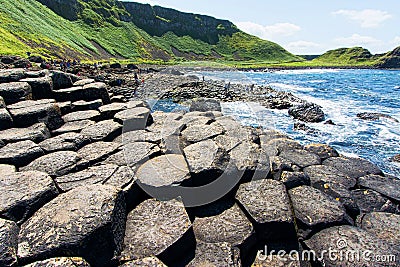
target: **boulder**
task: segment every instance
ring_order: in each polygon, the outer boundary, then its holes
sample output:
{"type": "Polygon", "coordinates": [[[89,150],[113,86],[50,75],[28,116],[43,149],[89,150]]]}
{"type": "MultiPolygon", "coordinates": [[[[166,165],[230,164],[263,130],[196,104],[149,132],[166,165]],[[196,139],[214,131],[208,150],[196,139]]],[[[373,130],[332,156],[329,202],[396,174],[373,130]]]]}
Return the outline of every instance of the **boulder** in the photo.
{"type": "Polygon", "coordinates": [[[332,183],[339,184],[343,186],[348,189],[354,188],[356,184],[357,180],[348,176],[337,169],[333,167],[325,165],[316,165],[314,166],[310,166],[304,169],[305,174],[309,177],[312,185],[323,182],[324,183],[332,183]]]}
{"type": "Polygon", "coordinates": [[[65,123],[61,117],[61,113],[60,109],[54,100],[48,99],[42,99],[44,100],[32,101],[33,100],[24,101],[8,106],[9,111],[13,118],[14,124],[18,127],[26,127],[39,122],[45,123],[50,130],[53,130],[58,128],[65,123]]]}
{"type": "Polygon", "coordinates": [[[203,141],[207,139],[210,139],[224,133],[224,130],[219,124],[213,123],[210,125],[195,125],[187,128],[183,131],[182,132],[182,137],[188,142],[193,143],[203,141]]]}
{"type": "Polygon", "coordinates": [[[287,190],[289,190],[293,188],[305,185],[310,185],[310,177],[306,174],[303,172],[296,172],[282,171],[280,178],[280,180],[285,186],[287,190]]]}
{"type": "Polygon", "coordinates": [[[323,165],[330,166],[335,168],[344,174],[354,179],[371,174],[381,175],[382,173],[378,166],[364,159],[358,158],[345,157],[335,157],[326,159],[323,163],[323,165]]]}
{"type": "Polygon", "coordinates": [[[300,168],[294,164],[289,160],[278,156],[270,156],[269,159],[270,168],[271,176],[276,180],[282,180],[282,173],[285,171],[293,172],[296,171],[300,171],[300,168]]]}
{"type": "Polygon", "coordinates": [[[295,226],[288,195],[285,187],[281,182],[267,179],[241,184],[236,194],[236,198],[250,216],[252,220],[259,240],[267,240],[270,242],[278,241],[286,243],[297,242],[297,236],[295,226]]]}
{"type": "Polygon", "coordinates": [[[99,107],[98,111],[99,110],[103,119],[113,119],[115,115],[119,112],[123,111],[123,110],[127,109],[127,104],[125,103],[111,103],[113,104],[104,105],[100,107],[99,107]]]}
{"type": "Polygon", "coordinates": [[[119,266],[122,267],[135,267],[139,266],[144,267],[167,267],[167,265],[166,265],[160,261],[157,257],[151,256],[152,257],[148,257],[141,259],[139,259],[127,262],[119,266]]]}
{"type": "Polygon", "coordinates": [[[363,188],[366,188],[371,189],[387,197],[395,200],[396,201],[400,202],[400,180],[396,178],[379,176],[377,175],[366,175],[368,176],[360,177],[358,180],[358,185],[363,188]]]}
{"type": "Polygon", "coordinates": [[[101,121],[93,125],[89,126],[81,131],[81,134],[93,142],[98,141],[111,141],[117,137],[118,136],[122,134],[122,125],[112,120],[104,120],[106,121],[101,121]]]}
{"type": "Polygon", "coordinates": [[[362,112],[364,113],[359,113],[358,112],[357,117],[364,120],[372,121],[376,121],[382,119],[382,118],[391,120],[398,123],[399,121],[391,116],[386,114],[370,112],[362,112]]]}
{"type": "Polygon", "coordinates": [[[214,99],[209,99],[203,98],[192,101],[190,108],[190,111],[198,111],[202,112],[213,111],[221,111],[221,106],[219,101],[214,99]]]}
{"type": "Polygon", "coordinates": [[[19,228],[15,222],[6,220],[0,218],[0,266],[7,267],[17,267],[17,256],[18,236],[19,228]]]}
{"type": "Polygon", "coordinates": [[[67,150],[76,151],[85,145],[89,143],[89,139],[82,135],[74,132],[70,132],[51,138],[47,139],[39,144],[40,148],[47,153],[57,152],[58,151],[67,150]]]}
{"type": "Polygon", "coordinates": [[[62,257],[58,258],[53,258],[28,264],[22,267],[90,267],[89,263],[87,263],[84,259],[77,257],[62,257]]]}
{"type": "Polygon", "coordinates": [[[64,125],[57,129],[51,132],[56,135],[58,134],[62,134],[72,132],[80,132],[84,129],[95,124],[95,122],[91,120],[80,120],[76,121],[73,121],[65,123],[64,125]]]}
{"type": "Polygon", "coordinates": [[[360,210],[361,213],[381,212],[398,213],[400,214],[400,209],[391,201],[377,192],[369,189],[359,189],[351,192],[352,196],[360,210]]]}
{"type": "Polygon", "coordinates": [[[0,108],[0,130],[3,130],[11,128],[13,125],[13,119],[8,111],[4,108],[0,108]]]}
{"type": "Polygon", "coordinates": [[[195,240],[193,234],[192,225],[190,220],[182,203],[175,200],[169,201],[160,201],[153,199],[149,199],[138,205],[134,210],[129,213],[127,218],[123,252],[121,254],[121,259],[125,261],[133,260],[152,256],[156,256],[169,265],[173,262],[177,260],[195,245],[195,240]]]}
{"type": "Polygon", "coordinates": [[[120,253],[122,247],[125,225],[125,216],[126,211],[123,193],[115,187],[102,185],[91,185],[77,188],[66,193],[60,195],[45,205],[28,220],[22,224],[19,236],[18,255],[21,263],[26,263],[53,257],[74,255],[83,257],[93,266],[111,266],[111,259],[120,253]]]}
{"type": "Polygon", "coordinates": [[[117,62],[115,63],[110,64],[110,68],[113,69],[118,69],[122,68],[121,64],[117,62]]]}
{"type": "Polygon", "coordinates": [[[97,142],[89,144],[85,146],[78,150],[78,155],[81,160],[78,165],[88,165],[86,164],[92,165],[102,161],[106,159],[111,155],[119,151],[121,146],[121,144],[120,143],[112,142],[107,142],[99,141],[101,142],[97,142]]]}
{"type": "Polygon", "coordinates": [[[62,119],[66,122],[70,122],[86,120],[92,120],[97,121],[101,119],[100,114],[98,111],[94,110],[88,110],[86,111],[79,111],[71,113],[68,114],[63,116],[62,119]]]}
{"type": "Polygon", "coordinates": [[[240,253],[238,249],[233,248],[230,244],[226,242],[218,243],[207,243],[199,241],[196,245],[195,257],[186,267],[211,266],[241,266],[240,253]]]}
{"type": "Polygon", "coordinates": [[[102,100],[101,99],[97,99],[97,100],[90,101],[86,101],[82,100],[78,101],[72,103],[72,110],[75,111],[94,110],[98,110],[103,104],[102,100]]]}
{"type": "Polygon", "coordinates": [[[309,144],[311,145],[307,145],[303,148],[309,152],[316,154],[323,160],[324,160],[330,157],[338,157],[339,155],[339,153],[333,148],[327,145],[323,144],[309,144]]]}
{"type": "Polygon", "coordinates": [[[9,164],[14,165],[18,167],[26,165],[37,158],[44,155],[44,151],[36,144],[30,140],[20,142],[7,144],[7,145],[0,149],[0,163],[5,164],[9,164]]]}
{"type": "Polygon", "coordinates": [[[3,69],[1,70],[0,71],[0,83],[4,83],[17,82],[22,79],[26,77],[26,71],[23,69],[3,69]]]}
{"type": "Polygon", "coordinates": [[[298,105],[293,107],[288,110],[289,115],[298,120],[306,122],[321,122],[325,120],[325,115],[321,107],[315,104],[311,103],[306,103],[304,104],[298,105]]]}
{"type": "Polygon", "coordinates": [[[4,100],[7,105],[13,104],[18,102],[21,101],[32,99],[32,89],[28,83],[24,82],[13,82],[11,83],[1,83],[0,86],[0,95],[4,100]]]}
{"type": "Polygon", "coordinates": [[[55,89],[60,89],[67,88],[73,86],[73,84],[72,75],[61,71],[52,71],[51,77],[53,82],[54,88],[55,89]]]}
{"type": "Polygon", "coordinates": [[[279,155],[279,156],[288,160],[292,162],[301,168],[305,168],[312,165],[317,165],[321,164],[321,160],[319,156],[313,153],[311,153],[305,150],[283,150],[279,155]]]}
{"type": "Polygon", "coordinates": [[[4,217],[19,223],[23,222],[25,220],[43,205],[55,197],[59,193],[52,179],[46,173],[34,171],[29,171],[27,172],[18,172],[7,175],[0,174],[0,214],[4,217]]]}
{"type": "Polygon", "coordinates": [[[19,141],[30,140],[36,143],[38,143],[50,137],[50,133],[48,129],[44,123],[38,123],[26,128],[13,128],[1,131],[0,132],[0,140],[1,140],[6,143],[19,142],[19,141]]]}
{"type": "Polygon", "coordinates": [[[124,125],[124,131],[129,132],[127,131],[142,130],[146,128],[146,126],[147,126],[151,124],[153,120],[151,115],[150,113],[150,109],[143,107],[138,107],[134,108],[130,108],[119,112],[115,114],[114,119],[116,121],[124,125]]]}
{"type": "Polygon", "coordinates": [[[64,87],[64,89],[56,90],[54,91],[54,95],[57,101],[70,101],[75,102],[81,100],[87,101],[91,101],[101,99],[104,104],[110,104],[111,102],[109,94],[105,83],[92,83],[83,86],[79,86],[71,87],[72,85],[68,87],[64,87]]]}
{"type": "Polygon", "coordinates": [[[46,77],[32,78],[28,78],[21,80],[21,82],[25,82],[29,84],[32,89],[33,100],[34,99],[49,99],[53,98],[53,83],[52,79],[48,76],[44,76],[46,77]]]}
{"type": "Polygon", "coordinates": [[[303,149],[299,142],[286,138],[277,138],[269,141],[261,145],[264,150],[271,153],[268,153],[269,156],[278,156],[279,153],[284,151],[287,150],[299,150],[303,149]]]}
{"type": "Polygon", "coordinates": [[[22,168],[22,170],[29,171],[34,170],[48,173],[50,175],[55,177],[64,175],[68,173],[77,169],[77,164],[81,157],[75,152],[71,151],[58,151],[60,152],[55,152],[41,157],[35,160],[25,167],[22,168]]]}

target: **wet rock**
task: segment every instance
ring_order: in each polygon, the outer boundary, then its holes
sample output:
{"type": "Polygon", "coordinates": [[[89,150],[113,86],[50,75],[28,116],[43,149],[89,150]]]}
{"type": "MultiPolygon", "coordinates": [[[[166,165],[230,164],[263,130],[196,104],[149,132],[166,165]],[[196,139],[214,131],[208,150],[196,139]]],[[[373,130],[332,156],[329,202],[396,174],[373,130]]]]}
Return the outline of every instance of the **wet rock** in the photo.
{"type": "Polygon", "coordinates": [[[399,121],[391,116],[386,114],[379,113],[367,112],[362,112],[364,113],[359,113],[358,112],[357,117],[364,120],[375,121],[382,119],[382,118],[391,120],[398,123],[399,121]]]}
{"type": "Polygon", "coordinates": [[[19,127],[24,127],[32,125],[32,124],[41,122],[46,124],[46,125],[51,131],[58,128],[65,123],[61,117],[61,112],[58,106],[54,100],[48,99],[34,101],[30,100],[21,102],[8,106],[9,111],[12,116],[14,120],[14,124],[19,127]]]}
{"type": "Polygon", "coordinates": [[[166,202],[153,199],[149,199],[138,205],[133,211],[128,214],[124,242],[124,249],[121,255],[121,260],[131,260],[149,257],[150,256],[156,256],[165,262],[174,262],[178,257],[178,255],[184,255],[186,251],[194,247],[195,243],[191,226],[192,226],[188,216],[182,203],[174,200],[166,202]]]}
{"type": "Polygon", "coordinates": [[[400,263],[398,256],[400,252],[396,249],[378,239],[373,235],[362,229],[350,226],[336,226],[331,228],[321,231],[305,242],[308,247],[313,250],[319,255],[323,255],[323,259],[319,261],[326,266],[350,266],[359,267],[398,266],[400,263]],[[382,256],[385,255],[397,255],[396,262],[386,262],[380,263],[371,260],[378,256],[382,256]],[[365,252],[370,250],[370,253],[364,253],[360,256],[360,260],[348,257],[341,257],[338,255],[355,255],[354,252],[365,252]],[[328,249],[337,251],[336,257],[329,257],[327,253],[322,254],[322,251],[328,251],[328,249]],[[368,257],[364,257],[365,254],[368,257]]]}
{"type": "Polygon", "coordinates": [[[296,119],[306,122],[320,122],[324,121],[325,117],[325,115],[321,107],[315,104],[311,103],[307,103],[299,105],[293,107],[288,110],[289,115],[296,119]]]}
{"type": "Polygon", "coordinates": [[[283,240],[296,242],[297,238],[292,212],[285,186],[280,182],[268,179],[263,179],[265,180],[254,181],[240,185],[239,189],[236,194],[236,198],[251,217],[258,237],[263,240],[274,241],[281,241],[283,240]]]}
{"type": "Polygon", "coordinates": [[[94,110],[96,110],[100,108],[103,104],[101,99],[97,99],[99,100],[87,101],[81,100],[72,103],[72,110],[75,111],[94,110]]]}
{"type": "Polygon", "coordinates": [[[383,195],[397,201],[400,201],[400,180],[396,178],[386,177],[375,175],[366,175],[368,176],[360,177],[358,180],[358,185],[361,187],[371,189],[382,194],[383,195]]]}
{"type": "Polygon", "coordinates": [[[70,132],[51,138],[47,139],[39,144],[40,148],[42,148],[46,153],[50,153],[58,151],[67,150],[76,151],[80,148],[89,143],[89,141],[86,137],[81,134],[76,133],[72,132],[70,132]]]}
{"type": "Polygon", "coordinates": [[[100,117],[101,117],[99,112],[94,110],[89,110],[85,111],[79,111],[67,114],[62,117],[65,122],[70,122],[86,120],[92,120],[96,121],[100,119],[100,117]]]}
{"type": "Polygon", "coordinates": [[[384,197],[377,192],[372,190],[366,189],[358,189],[360,190],[355,190],[351,192],[352,196],[355,200],[359,208],[361,213],[379,212],[400,213],[400,209],[388,199],[384,197]]]}
{"type": "Polygon", "coordinates": [[[23,266],[25,267],[90,267],[89,263],[87,263],[84,259],[77,257],[62,257],[58,258],[54,258],[36,262],[23,266]]]}
{"type": "Polygon", "coordinates": [[[134,260],[120,265],[120,267],[135,267],[139,266],[144,267],[168,267],[157,258],[153,256],[152,257],[148,257],[143,259],[134,260]]]}
{"type": "Polygon", "coordinates": [[[42,206],[53,198],[59,193],[52,179],[46,173],[34,171],[29,171],[27,172],[18,172],[7,175],[0,175],[0,214],[4,217],[19,223],[25,220],[42,206]]]}
{"type": "Polygon", "coordinates": [[[115,115],[119,112],[123,111],[123,110],[127,109],[127,104],[123,103],[113,103],[111,104],[110,104],[99,107],[99,110],[103,119],[113,119],[115,115]]]}
{"type": "Polygon", "coordinates": [[[33,98],[37,100],[40,99],[49,99],[53,98],[53,83],[51,78],[47,76],[46,77],[32,78],[27,78],[20,81],[23,82],[27,82],[30,86],[32,88],[32,92],[33,98]]]}
{"type": "Polygon", "coordinates": [[[29,127],[23,128],[13,128],[2,131],[0,131],[0,140],[1,140],[6,143],[19,142],[19,141],[30,140],[36,143],[38,143],[50,137],[50,133],[48,129],[44,123],[38,123],[29,127]]]}
{"type": "Polygon", "coordinates": [[[15,166],[4,164],[0,164],[0,173],[4,175],[8,175],[13,173],[17,171],[16,170],[15,166]]]}
{"type": "Polygon", "coordinates": [[[21,262],[25,263],[57,256],[63,256],[76,255],[81,256],[87,260],[92,266],[111,266],[110,262],[113,257],[119,254],[122,249],[123,235],[125,227],[125,207],[123,193],[115,187],[102,185],[92,185],[77,188],[66,193],[62,194],[44,206],[27,221],[22,224],[19,236],[18,252],[18,256],[21,262]]]}
{"type": "Polygon", "coordinates": [[[76,121],[73,121],[65,123],[64,125],[57,129],[53,131],[53,134],[62,134],[72,132],[79,132],[84,129],[95,124],[95,122],[90,120],[80,120],[76,121]]]}
{"type": "Polygon", "coordinates": [[[81,134],[92,141],[92,142],[97,141],[110,141],[114,139],[122,133],[122,125],[112,120],[107,120],[105,121],[101,121],[91,126],[89,126],[81,131],[81,134]]]}
{"type": "Polygon", "coordinates": [[[311,233],[334,225],[347,224],[349,223],[349,219],[346,213],[344,206],[340,202],[316,189],[308,186],[302,186],[289,190],[290,199],[291,199],[296,218],[297,218],[298,226],[303,232],[298,234],[303,237],[307,237],[311,233]]]}
{"type": "Polygon", "coordinates": [[[108,163],[115,164],[120,166],[124,166],[126,165],[136,169],[140,165],[157,155],[160,154],[160,150],[158,146],[154,144],[146,142],[131,142],[133,143],[124,144],[122,151],[110,156],[104,163],[108,163]]]}
{"type": "Polygon", "coordinates": [[[6,220],[0,218],[0,266],[9,267],[13,267],[17,266],[17,255],[18,235],[19,229],[15,222],[10,221],[6,220]]]}
{"type": "Polygon", "coordinates": [[[107,142],[99,141],[101,142],[97,142],[90,144],[89,144],[78,150],[78,154],[81,159],[81,160],[78,165],[88,165],[86,164],[92,165],[106,159],[111,155],[119,151],[121,146],[121,144],[120,143],[112,142],[107,142]]]}
{"type": "Polygon", "coordinates": [[[77,164],[81,157],[75,152],[69,151],[58,151],[60,152],[55,152],[41,157],[35,160],[25,167],[21,169],[27,171],[33,170],[45,172],[52,176],[61,176],[66,174],[77,169],[77,164]]]}
{"type": "Polygon", "coordinates": [[[304,168],[313,165],[317,165],[321,164],[321,160],[319,156],[313,153],[308,152],[304,150],[286,150],[282,152],[281,152],[279,156],[281,157],[289,160],[301,168],[304,168]]]}
{"type": "Polygon", "coordinates": [[[28,83],[24,82],[13,82],[11,83],[4,83],[0,84],[0,95],[4,100],[7,105],[13,104],[18,102],[21,101],[32,99],[32,89],[28,83]]]}
{"type": "Polygon", "coordinates": [[[195,258],[187,265],[188,267],[209,266],[241,266],[240,253],[238,249],[233,248],[230,244],[225,242],[221,243],[206,243],[201,241],[196,244],[195,258]]]}
{"type": "Polygon", "coordinates": [[[333,167],[325,165],[314,165],[316,166],[311,166],[304,169],[304,171],[310,178],[311,183],[312,185],[318,183],[332,183],[339,184],[343,186],[348,189],[353,188],[355,187],[357,180],[348,176],[337,169],[333,167]]]}
{"type": "Polygon", "coordinates": [[[305,146],[304,149],[312,153],[316,154],[323,160],[324,160],[330,157],[338,157],[339,155],[339,153],[333,148],[327,145],[321,144],[311,144],[305,146]]]}
{"type": "Polygon", "coordinates": [[[26,71],[23,69],[3,69],[5,70],[0,70],[0,83],[4,83],[17,82],[22,79],[26,77],[26,71]]]}
{"type": "Polygon", "coordinates": [[[71,75],[61,71],[52,71],[52,73],[51,77],[53,82],[54,88],[55,89],[61,89],[70,87],[74,84],[73,83],[71,75]]]}
{"type": "Polygon", "coordinates": [[[391,160],[391,161],[396,162],[400,162],[400,153],[399,155],[395,155],[391,160]]]}
{"type": "Polygon", "coordinates": [[[223,134],[224,130],[223,129],[220,125],[214,123],[210,125],[197,125],[186,128],[182,133],[182,137],[187,141],[191,143],[199,142],[208,139],[215,137],[219,135],[223,134]]]}
{"type": "Polygon", "coordinates": [[[124,124],[124,131],[127,131],[142,130],[152,123],[152,117],[148,108],[142,107],[138,107],[134,108],[130,108],[119,112],[114,116],[114,120],[122,124],[124,124]]]}
{"type": "Polygon", "coordinates": [[[221,106],[219,101],[214,99],[212,99],[201,98],[199,99],[193,100],[190,107],[190,111],[198,111],[202,112],[211,111],[221,111],[221,106]]]}
{"type": "Polygon", "coordinates": [[[15,143],[11,143],[7,145],[0,149],[0,163],[5,164],[9,164],[14,165],[18,167],[26,165],[35,159],[43,155],[44,155],[44,151],[36,144],[33,141],[28,140],[15,143]]]}
{"type": "Polygon", "coordinates": [[[13,120],[9,112],[4,108],[0,108],[0,130],[3,130],[11,128],[13,125],[13,120]]]}
{"type": "Polygon", "coordinates": [[[378,166],[364,159],[359,158],[341,157],[332,157],[334,158],[329,158],[324,161],[323,164],[324,165],[330,166],[335,168],[341,172],[352,178],[356,179],[365,175],[372,174],[381,175],[382,173],[378,166]]]}
{"type": "Polygon", "coordinates": [[[282,171],[282,173],[280,177],[280,181],[284,184],[287,190],[297,187],[305,185],[310,185],[310,179],[308,175],[303,172],[296,172],[282,171]]]}
{"type": "Polygon", "coordinates": [[[310,135],[319,136],[317,135],[322,134],[318,130],[306,125],[307,124],[303,123],[296,122],[295,124],[294,122],[293,130],[298,131],[302,131],[310,135]]]}

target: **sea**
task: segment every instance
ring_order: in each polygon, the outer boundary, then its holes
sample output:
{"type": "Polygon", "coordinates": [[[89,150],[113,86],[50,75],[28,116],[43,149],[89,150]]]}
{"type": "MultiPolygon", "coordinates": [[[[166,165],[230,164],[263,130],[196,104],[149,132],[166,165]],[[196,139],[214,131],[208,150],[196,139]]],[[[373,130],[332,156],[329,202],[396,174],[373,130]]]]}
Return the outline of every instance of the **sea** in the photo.
{"type": "MultiPolygon", "coordinates": [[[[294,120],[288,114],[287,110],[280,110],[268,109],[256,103],[239,102],[231,103],[222,103],[223,114],[233,116],[243,124],[268,129],[278,129],[303,144],[322,143],[332,146],[340,153],[345,156],[360,157],[374,162],[386,173],[400,178],[400,163],[396,163],[389,160],[394,156],[400,153],[400,123],[393,120],[384,118],[377,121],[368,121],[357,118],[357,114],[363,112],[377,112],[389,115],[400,122],[400,70],[346,69],[305,69],[301,70],[271,70],[248,72],[232,70],[222,71],[206,71],[196,70],[187,74],[215,80],[221,80],[232,83],[267,85],[277,90],[289,92],[306,100],[317,104],[321,106],[326,115],[326,119],[333,121],[335,125],[330,125],[322,123],[306,123],[316,131],[308,132],[294,130],[294,120]]],[[[167,111],[178,108],[174,105],[160,103],[152,108],[167,111]]]]}

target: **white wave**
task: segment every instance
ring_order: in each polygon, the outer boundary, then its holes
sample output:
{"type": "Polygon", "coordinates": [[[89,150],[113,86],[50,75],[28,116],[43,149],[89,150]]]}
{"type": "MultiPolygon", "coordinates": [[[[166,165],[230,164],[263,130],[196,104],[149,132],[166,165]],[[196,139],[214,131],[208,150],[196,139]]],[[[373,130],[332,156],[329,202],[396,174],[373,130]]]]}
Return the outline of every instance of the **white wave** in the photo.
{"type": "Polygon", "coordinates": [[[311,92],[315,90],[314,88],[308,87],[304,87],[295,85],[280,83],[270,83],[269,85],[274,88],[276,89],[287,90],[293,92],[311,92]]]}
{"type": "Polygon", "coordinates": [[[282,70],[275,72],[278,74],[315,74],[332,73],[342,71],[341,69],[301,69],[297,70],[282,70]]]}

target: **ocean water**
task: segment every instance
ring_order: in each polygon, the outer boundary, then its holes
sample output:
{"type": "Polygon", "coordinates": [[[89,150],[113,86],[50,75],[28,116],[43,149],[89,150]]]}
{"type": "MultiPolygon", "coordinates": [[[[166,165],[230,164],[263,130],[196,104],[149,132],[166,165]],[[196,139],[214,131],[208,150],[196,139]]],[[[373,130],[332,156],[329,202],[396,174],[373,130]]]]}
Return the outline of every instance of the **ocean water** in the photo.
{"type": "Polygon", "coordinates": [[[326,125],[322,123],[307,123],[308,126],[317,130],[316,134],[308,133],[301,131],[293,131],[294,120],[288,115],[287,110],[273,110],[267,109],[255,103],[246,103],[240,102],[223,104],[223,114],[232,115],[246,125],[258,126],[277,129],[286,133],[303,144],[316,143],[325,143],[337,149],[341,154],[365,158],[377,164],[384,172],[400,178],[400,164],[391,162],[390,158],[400,153],[400,123],[387,119],[382,119],[378,121],[367,121],[356,118],[357,113],[364,112],[380,112],[391,116],[400,121],[400,70],[353,70],[311,69],[309,70],[287,70],[268,72],[211,71],[191,73],[207,79],[217,79],[232,83],[237,82],[249,84],[269,85],[275,89],[290,92],[304,99],[322,106],[327,118],[333,121],[337,125],[326,125]]]}

